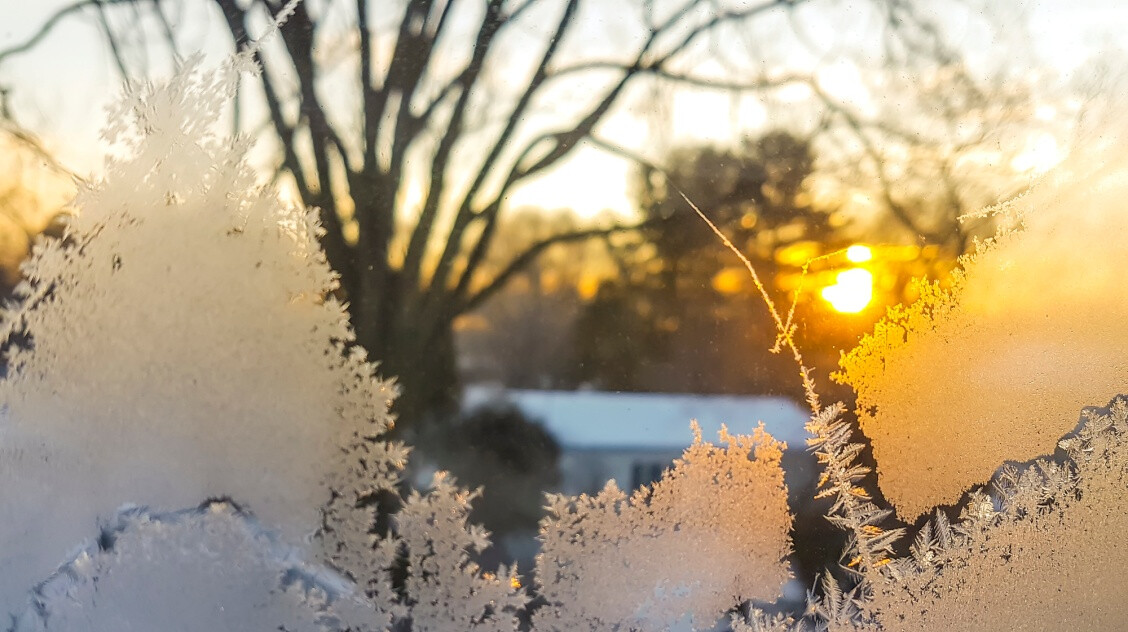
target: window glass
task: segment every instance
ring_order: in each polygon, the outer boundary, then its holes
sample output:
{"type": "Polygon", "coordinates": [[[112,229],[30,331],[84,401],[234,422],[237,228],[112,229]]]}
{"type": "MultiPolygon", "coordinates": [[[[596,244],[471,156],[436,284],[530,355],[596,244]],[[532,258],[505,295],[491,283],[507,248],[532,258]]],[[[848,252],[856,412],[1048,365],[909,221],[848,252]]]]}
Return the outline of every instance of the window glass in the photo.
{"type": "Polygon", "coordinates": [[[1117,543],[1124,530],[1128,300],[1123,291],[1126,171],[1119,33],[1128,11],[1111,2],[737,0],[211,0],[40,1],[1,6],[0,65],[0,603],[16,630],[138,629],[231,630],[906,630],[1124,628],[1117,543]]]}

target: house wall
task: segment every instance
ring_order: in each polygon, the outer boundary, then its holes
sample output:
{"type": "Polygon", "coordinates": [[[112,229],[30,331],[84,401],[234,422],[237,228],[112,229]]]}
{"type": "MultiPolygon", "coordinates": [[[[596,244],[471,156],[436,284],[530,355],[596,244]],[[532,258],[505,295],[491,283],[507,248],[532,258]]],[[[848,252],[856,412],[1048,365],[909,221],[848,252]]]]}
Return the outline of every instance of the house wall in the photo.
{"type": "Polygon", "coordinates": [[[660,476],[662,470],[671,466],[674,460],[682,455],[682,450],[572,449],[564,447],[559,463],[562,492],[574,495],[582,493],[591,495],[597,493],[605,486],[608,480],[614,479],[621,490],[630,491],[642,484],[651,482],[660,476]]]}
{"type": "MultiPolygon", "coordinates": [[[[580,449],[564,447],[559,461],[560,481],[560,491],[571,495],[584,494],[593,495],[599,492],[609,480],[614,479],[619,488],[628,491],[657,479],[663,470],[672,466],[674,460],[682,456],[682,450],[580,449]]],[[[787,449],[784,454],[782,466],[785,472],[785,481],[791,492],[798,492],[801,498],[813,497],[817,466],[812,455],[802,449],[787,449]]]]}

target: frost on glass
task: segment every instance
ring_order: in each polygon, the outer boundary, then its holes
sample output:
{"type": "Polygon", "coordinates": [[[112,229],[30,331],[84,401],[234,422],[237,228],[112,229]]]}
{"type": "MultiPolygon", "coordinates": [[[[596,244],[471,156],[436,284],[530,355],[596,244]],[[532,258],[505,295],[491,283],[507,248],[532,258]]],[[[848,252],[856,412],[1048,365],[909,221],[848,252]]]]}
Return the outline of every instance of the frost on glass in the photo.
{"type": "MultiPolygon", "coordinates": [[[[841,377],[857,389],[860,423],[873,442],[881,490],[904,518],[933,514],[902,543],[908,554],[872,565],[860,563],[856,582],[847,582],[850,617],[831,622],[831,629],[916,630],[1101,630],[1122,628],[1128,617],[1122,598],[1126,520],[1128,406],[1120,395],[1128,389],[1128,331],[1123,327],[1128,307],[1122,276],[1128,257],[1118,239],[1128,228],[1121,206],[1128,189],[1122,149],[1117,141],[1092,143],[1087,152],[996,211],[1009,226],[967,260],[951,288],[921,285],[922,300],[907,308],[897,308],[843,361],[841,377]],[[937,505],[956,505],[952,514],[937,505]]],[[[855,529],[859,521],[846,511],[844,524],[855,529]]]]}
{"type": "Polygon", "coordinates": [[[405,590],[409,596],[407,606],[411,613],[413,632],[441,632],[454,629],[493,632],[515,631],[519,629],[518,613],[525,607],[527,600],[514,569],[501,568],[495,573],[484,573],[470,558],[470,553],[483,551],[490,544],[489,533],[481,527],[467,522],[471,501],[477,494],[458,487],[449,477],[441,473],[435,476],[428,494],[413,492],[395,519],[401,538],[398,545],[405,562],[405,590]]]}
{"type": "Polygon", "coordinates": [[[58,631],[119,632],[125,630],[212,632],[219,630],[286,630],[292,632],[320,632],[325,630],[368,629],[361,627],[372,615],[353,586],[335,574],[303,562],[300,552],[283,544],[229,502],[211,502],[197,509],[161,514],[140,508],[123,509],[97,538],[34,590],[29,607],[16,619],[14,632],[54,632],[58,631]]]}
{"type": "Polygon", "coordinates": [[[387,533],[375,529],[376,495],[397,494],[408,449],[384,440],[394,390],[355,347],[343,306],[332,297],[337,282],[318,246],[317,214],[281,205],[244,162],[248,142],[213,133],[240,71],[255,72],[249,51],[216,71],[191,58],[168,82],[135,87],[111,113],[105,137],[113,152],[103,179],[81,191],[67,236],[36,247],[15,303],[3,313],[9,374],[0,384],[0,603],[20,630],[520,630],[695,630],[710,629],[725,616],[736,631],[1116,629],[1124,624],[1122,536],[1128,528],[1128,405],[1116,398],[1128,380],[1128,301],[1119,278],[1128,265],[1128,217],[1117,211],[1128,190],[1121,163],[1110,161],[1096,171],[1064,170],[1000,211],[1010,228],[967,260],[951,287],[922,284],[920,302],[896,309],[843,362],[841,377],[857,389],[860,426],[873,440],[880,487],[903,519],[932,514],[920,529],[898,525],[863,485],[869,470],[843,405],[823,406],[796,342],[791,313],[784,319],[764,293],[779,332],[775,347],[795,357],[811,411],[809,448],[822,464],[817,495],[829,501],[826,518],[849,536],[839,565],[824,572],[800,612],[767,614],[786,580],[790,522],[779,444],[761,430],[750,436],[721,436],[722,447],[697,440],[659,482],[628,494],[612,484],[596,496],[550,496],[533,586],[522,586],[518,569],[482,569],[472,555],[489,545],[489,534],[466,520],[476,493],[439,474],[428,491],[406,493],[387,533]],[[936,506],[955,504],[954,519],[936,506]]]}
{"type": "Polygon", "coordinates": [[[408,449],[384,439],[394,390],[355,347],[344,308],[333,296],[337,281],[319,247],[317,213],[282,205],[273,189],[259,186],[244,157],[250,142],[215,133],[239,72],[255,72],[251,50],[215,70],[192,58],[167,82],[134,86],[113,109],[104,137],[111,151],[103,178],[81,191],[66,236],[36,247],[15,302],[3,313],[9,374],[0,384],[4,407],[0,429],[0,609],[12,613],[20,630],[515,630],[534,617],[540,629],[705,629],[746,600],[773,600],[788,577],[789,517],[778,443],[761,430],[751,437],[722,436],[727,448],[698,441],[660,482],[629,497],[610,490],[596,499],[556,497],[540,536],[545,543],[536,591],[522,584],[516,569],[481,569],[471,556],[489,545],[489,534],[466,520],[476,494],[439,475],[429,491],[406,494],[387,534],[377,535],[374,499],[397,492],[408,449]]]}
{"type": "MultiPolygon", "coordinates": [[[[0,551],[0,608],[13,611],[30,585],[44,577],[108,515],[125,502],[172,509],[194,506],[208,497],[230,496],[290,539],[317,530],[341,447],[388,428],[392,386],[376,378],[360,352],[344,350],[352,335],[343,306],[329,295],[336,282],[316,241],[317,223],[312,213],[282,206],[272,192],[255,185],[255,175],[242,158],[248,143],[225,139],[212,132],[239,70],[233,65],[206,73],[195,58],[167,83],[140,87],[126,95],[111,113],[105,138],[114,151],[101,180],[80,192],[66,237],[39,245],[25,268],[27,282],[18,288],[16,304],[3,314],[8,338],[16,342],[7,355],[9,376],[0,383],[5,410],[0,427],[0,551]]],[[[403,449],[382,443],[369,447],[385,466],[369,472],[364,487],[388,486],[403,449]]]]}
{"type": "Polygon", "coordinates": [[[952,524],[940,513],[915,536],[909,558],[897,562],[893,581],[877,581],[873,606],[880,629],[892,631],[945,630],[1120,630],[1128,619],[1128,603],[1123,598],[1128,589],[1123,570],[1128,561],[1123,541],[1128,524],[1128,405],[1120,398],[1107,409],[1087,412],[1083,427],[1060,442],[1065,461],[1045,459],[1002,468],[990,488],[975,491],[964,506],[960,520],[952,524]]]}
{"type": "Polygon", "coordinates": [[[840,377],[857,389],[860,427],[872,439],[881,489],[903,518],[911,520],[939,504],[954,504],[972,485],[985,483],[1005,460],[1026,461],[1051,452],[1059,438],[1076,427],[1082,407],[1104,403],[1128,388],[1128,293],[1124,292],[1123,271],[1128,268],[1128,252],[1114,235],[1128,234],[1128,217],[1120,207],[1128,195],[1121,159],[1104,163],[1100,169],[1065,168],[998,212],[1018,229],[1004,232],[964,261],[964,270],[947,289],[935,284],[920,284],[921,299],[908,307],[898,307],[843,360],[840,377]]]}
{"type": "Polygon", "coordinates": [[[617,623],[634,630],[709,629],[724,611],[747,600],[774,602],[789,574],[785,559],[790,552],[790,517],[780,461],[783,446],[760,428],[751,436],[730,435],[723,429],[720,436],[725,448],[703,443],[698,428],[695,442],[659,481],[627,495],[612,482],[596,496],[552,496],[541,528],[542,550],[537,559],[536,575],[547,604],[533,616],[537,629],[556,631],[609,629],[617,623]]]}

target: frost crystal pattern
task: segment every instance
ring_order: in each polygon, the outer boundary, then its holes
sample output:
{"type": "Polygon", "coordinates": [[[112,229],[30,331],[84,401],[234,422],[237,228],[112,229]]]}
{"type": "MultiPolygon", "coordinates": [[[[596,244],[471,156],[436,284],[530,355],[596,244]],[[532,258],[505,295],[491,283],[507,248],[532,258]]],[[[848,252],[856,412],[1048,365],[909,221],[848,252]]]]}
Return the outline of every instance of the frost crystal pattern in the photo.
{"type": "MultiPolygon", "coordinates": [[[[0,609],[13,610],[33,583],[48,575],[99,523],[126,502],[167,510],[193,506],[208,497],[231,496],[289,539],[306,536],[319,527],[333,465],[352,435],[380,433],[388,427],[392,386],[376,379],[362,354],[344,351],[352,336],[343,307],[330,294],[336,281],[317,245],[315,216],[280,204],[273,192],[256,186],[254,174],[243,158],[246,142],[226,140],[211,132],[238,73],[234,67],[207,73],[194,58],[168,83],[140,88],[117,105],[105,134],[118,156],[108,162],[104,179],[81,192],[66,238],[40,244],[25,269],[28,280],[18,289],[18,302],[3,315],[9,339],[16,341],[7,355],[9,375],[0,385],[5,414],[0,422],[0,552],[0,609]]],[[[398,447],[381,444],[385,461],[402,461],[398,447]]],[[[390,484],[369,478],[366,487],[390,484]]]]}
{"type": "Polygon", "coordinates": [[[1121,570],[1128,561],[1122,542],[1128,523],[1128,405],[1120,398],[1105,410],[1088,412],[1082,428],[1061,441],[1064,460],[1042,459],[1001,468],[990,488],[974,490],[962,508],[959,520],[952,523],[940,512],[914,536],[909,556],[872,575],[872,630],[914,632],[1020,630],[1119,630],[1128,619],[1128,607],[1122,597],[1128,589],[1121,570]]]}
{"type": "Polygon", "coordinates": [[[533,617],[538,629],[557,631],[605,630],[619,623],[641,631],[711,628],[723,611],[747,600],[774,601],[789,575],[784,559],[790,552],[789,532],[791,524],[780,461],[783,446],[760,428],[751,436],[733,436],[722,430],[724,448],[702,443],[699,428],[695,442],[659,482],[628,495],[611,483],[595,497],[553,497],[541,529],[542,551],[537,560],[537,577],[548,604],[533,617]]]}
{"type": "Polygon", "coordinates": [[[408,449],[384,440],[394,390],[355,347],[344,308],[333,296],[336,280],[319,248],[317,216],[282,205],[243,161],[249,142],[213,133],[239,72],[254,70],[249,51],[215,72],[193,57],[170,81],[133,90],[111,113],[105,136],[113,151],[104,179],[82,191],[66,237],[37,246],[14,304],[3,313],[9,375],[0,384],[0,605],[19,632],[69,630],[459,630],[544,632],[706,630],[728,615],[736,632],[1060,629],[1118,629],[1125,626],[1123,533],[1128,532],[1128,405],[1121,399],[1076,421],[1083,407],[1123,392],[1128,379],[1128,296],[1122,287],[1128,252],[1113,236],[1128,234],[1128,218],[1117,210],[1128,192],[1120,162],[1080,179],[1068,170],[1007,208],[1022,228],[981,247],[951,288],[921,284],[921,301],[895,310],[843,361],[841,378],[857,388],[860,425],[873,441],[881,489],[903,518],[916,518],[944,504],[958,504],[957,520],[941,510],[911,534],[863,486],[869,471],[842,404],[822,407],[790,326],[768,302],[780,330],[777,345],[793,352],[812,411],[809,445],[822,466],[817,495],[830,501],[826,517],[849,536],[840,566],[825,572],[801,612],[769,614],[753,605],[776,600],[788,573],[790,519],[779,444],[760,429],[751,436],[721,435],[722,448],[697,440],[657,483],[627,494],[612,483],[596,496],[549,497],[533,589],[522,585],[517,569],[479,569],[472,556],[489,545],[489,533],[466,521],[475,495],[440,473],[427,493],[408,492],[386,533],[375,530],[377,495],[397,494],[408,449]]]}
{"type": "Polygon", "coordinates": [[[1120,207],[1128,195],[1128,183],[1120,175],[1128,164],[1119,156],[1101,170],[1066,168],[1004,209],[1022,229],[1004,233],[963,262],[966,274],[958,275],[952,288],[921,283],[921,299],[907,308],[899,306],[843,360],[841,378],[857,390],[859,422],[873,442],[881,489],[903,519],[912,520],[940,504],[955,504],[971,486],[985,483],[1005,460],[1027,461],[1053,451],[1056,440],[1076,427],[1081,408],[1110,400],[1128,386],[1128,292],[1124,291],[1123,271],[1128,268],[1128,249],[1107,236],[1128,234],[1128,217],[1120,207]]]}
{"type": "Polygon", "coordinates": [[[258,186],[244,158],[249,142],[213,133],[239,72],[254,70],[249,51],[215,72],[193,57],[168,82],[136,88],[114,108],[105,137],[113,152],[103,179],[80,192],[66,237],[37,247],[14,305],[4,313],[10,374],[0,385],[6,415],[0,420],[0,608],[17,615],[19,630],[483,630],[516,630],[532,616],[542,629],[705,629],[747,599],[772,600],[786,579],[790,524],[778,444],[761,430],[751,437],[723,436],[727,449],[697,442],[661,481],[630,498],[612,489],[596,499],[557,498],[542,527],[545,544],[539,576],[547,606],[522,584],[515,569],[481,570],[470,556],[489,545],[489,534],[466,521],[475,494],[439,475],[428,493],[408,493],[387,534],[374,530],[377,494],[396,493],[408,449],[384,439],[394,390],[355,347],[344,308],[333,296],[337,283],[319,247],[317,214],[282,206],[272,190],[258,186]],[[207,498],[231,498],[187,511],[207,498]]]}
{"type": "Polygon", "coordinates": [[[213,502],[192,510],[159,514],[140,508],[125,509],[78,555],[35,589],[28,609],[18,618],[14,632],[119,632],[123,630],[176,630],[184,632],[214,632],[218,630],[262,630],[283,629],[293,632],[323,632],[331,630],[362,630],[364,622],[371,619],[370,608],[348,582],[326,570],[302,562],[299,552],[282,544],[229,502],[213,502]]]}

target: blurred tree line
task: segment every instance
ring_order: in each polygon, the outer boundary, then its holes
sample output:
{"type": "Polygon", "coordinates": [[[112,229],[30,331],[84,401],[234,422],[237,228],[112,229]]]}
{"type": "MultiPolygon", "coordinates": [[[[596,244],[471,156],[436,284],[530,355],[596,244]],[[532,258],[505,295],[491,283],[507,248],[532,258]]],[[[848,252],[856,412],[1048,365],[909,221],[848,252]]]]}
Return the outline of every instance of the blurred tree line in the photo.
{"type": "MultiPolygon", "coordinates": [[[[644,160],[634,172],[634,200],[646,227],[629,234],[613,234],[582,245],[561,245],[528,268],[491,302],[458,324],[464,379],[471,382],[495,382],[511,388],[591,389],[615,391],[801,395],[792,359],[769,352],[777,330],[747,271],[689,205],[694,204],[753,262],[775,304],[787,312],[793,304],[804,350],[825,375],[836,367],[839,352],[849,349],[893,299],[904,299],[909,279],[951,269],[967,238],[942,233],[945,248],[935,247],[932,261],[924,261],[918,247],[910,260],[880,261],[888,286],[862,314],[840,314],[818,298],[820,261],[828,253],[840,253],[831,266],[845,263],[843,252],[852,242],[881,240],[847,218],[839,202],[818,202],[813,186],[818,176],[815,137],[784,130],[772,130],[729,147],[705,145],[674,148],[660,166],[644,160]]],[[[548,231],[579,227],[581,220],[565,212],[529,212],[503,228],[503,242],[519,247],[548,231]]],[[[952,212],[965,213],[973,209],[961,207],[952,212]]]]}

